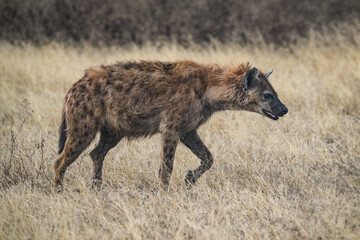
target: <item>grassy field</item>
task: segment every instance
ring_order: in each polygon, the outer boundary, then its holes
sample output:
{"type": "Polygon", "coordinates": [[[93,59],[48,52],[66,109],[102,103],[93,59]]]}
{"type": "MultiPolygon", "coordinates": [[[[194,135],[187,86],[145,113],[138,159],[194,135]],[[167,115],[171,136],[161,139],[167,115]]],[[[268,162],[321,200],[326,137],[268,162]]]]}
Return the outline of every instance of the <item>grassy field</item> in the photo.
{"type": "Polygon", "coordinates": [[[186,49],[172,45],[166,46],[160,49],[150,46],[125,50],[120,48],[71,47],[59,44],[36,47],[30,45],[14,46],[3,41],[0,45],[0,239],[238,239],[360,239],[360,39],[355,39],[351,43],[339,38],[325,41],[312,40],[290,49],[248,48],[232,45],[223,46],[215,44],[211,49],[192,48],[186,49]],[[52,164],[56,157],[59,125],[64,96],[71,85],[81,77],[85,68],[101,64],[106,64],[125,59],[144,59],[173,60],[187,58],[203,63],[236,64],[247,61],[265,71],[275,68],[271,81],[279,96],[289,109],[289,113],[277,122],[256,114],[244,112],[224,112],[215,114],[209,122],[200,128],[199,133],[214,155],[215,161],[212,169],[205,174],[191,190],[185,188],[184,177],[188,170],[198,166],[199,160],[183,146],[178,147],[169,193],[160,189],[157,173],[160,162],[160,136],[131,142],[124,140],[106,156],[104,170],[104,187],[99,193],[90,189],[92,163],[88,154],[95,145],[96,140],[68,170],[65,176],[65,190],[61,195],[52,192],[52,164]]]}

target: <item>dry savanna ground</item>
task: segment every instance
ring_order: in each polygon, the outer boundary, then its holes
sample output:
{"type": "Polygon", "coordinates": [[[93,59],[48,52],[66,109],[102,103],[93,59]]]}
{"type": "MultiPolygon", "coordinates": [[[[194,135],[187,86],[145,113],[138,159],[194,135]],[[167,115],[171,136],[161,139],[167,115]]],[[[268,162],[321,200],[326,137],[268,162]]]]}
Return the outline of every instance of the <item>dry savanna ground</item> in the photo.
{"type": "Polygon", "coordinates": [[[57,44],[35,47],[30,45],[14,46],[2,41],[0,46],[0,239],[238,239],[360,239],[360,229],[360,39],[348,42],[339,36],[332,40],[312,40],[294,47],[290,50],[268,48],[264,45],[257,48],[248,48],[232,45],[223,46],[216,44],[210,49],[193,48],[185,49],[172,45],[157,48],[150,46],[125,50],[117,47],[95,48],[90,46],[74,47],[57,44]],[[215,114],[210,121],[200,128],[199,133],[215,157],[214,167],[203,176],[191,190],[185,188],[184,177],[188,170],[197,167],[199,160],[182,145],[178,149],[175,158],[175,164],[169,191],[160,190],[157,173],[160,162],[160,145],[159,136],[130,142],[123,140],[107,155],[104,168],[104,188],[99,192],[90,189],[92,163],[88,153],[95,146],[96,140],[69,169],[65,177],[65,190],[61,195],[52,192],[52,164],[56,156],[61,111],[65,94],[72,84],[80,78],[85,68],[101,64],[113,63],[117,60],[134,59],[176,60],[185,58],[192,59],[203,63],[236,64],[247,60],[264,71],[276,68],[271,80],[281,99],[289,107],[289,113],[277,122],[256,114],[244,112],[224,112],[215,114]]]}

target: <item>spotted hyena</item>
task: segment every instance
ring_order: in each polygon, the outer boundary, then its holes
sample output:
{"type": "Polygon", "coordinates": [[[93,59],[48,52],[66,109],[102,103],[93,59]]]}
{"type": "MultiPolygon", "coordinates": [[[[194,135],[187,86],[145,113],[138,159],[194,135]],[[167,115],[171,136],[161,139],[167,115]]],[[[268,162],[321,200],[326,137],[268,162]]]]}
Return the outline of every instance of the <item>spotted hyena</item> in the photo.
{"type": "Polygon", "coordinates": [[[173,168],[174,156],[178,143],[181,142],[191,150],[201,161],[200,166],[194,170],[188,172],[185,178],[186,185],[193,185],[204,172],[210,169],[213,163],[212,155],[200,138],[197,132],[198,127],[207,121],[214,112],[225,110],[245,110],[258,113],[275,120],[287,113],[288,109],[280,101],[277,94],[268,80],[271,72],[264,74],[247,64],[221,67],[215,64],[204,65],[189,61],[165,62],[149,61],[139,62],[121,62],[111,65],[88,69],[80,80],[74,84],[65,97],[65,102],[62,113],[62,123],[60,128],[59,155],[54,165],[56,187],[61,189],[64,174],[67,168],[93,140],[97,132],[101,132],[99,144],[91,151],[90,155],[93,161],[93,185],[100,186],[102,181],[102,170],[104,158],[110,149],[116,146],[122,138],[134,139],[151,136],[160,132],[162,136],[162,160],[159,172],[161,182],[165,188],[168,186],[173,168]]]}

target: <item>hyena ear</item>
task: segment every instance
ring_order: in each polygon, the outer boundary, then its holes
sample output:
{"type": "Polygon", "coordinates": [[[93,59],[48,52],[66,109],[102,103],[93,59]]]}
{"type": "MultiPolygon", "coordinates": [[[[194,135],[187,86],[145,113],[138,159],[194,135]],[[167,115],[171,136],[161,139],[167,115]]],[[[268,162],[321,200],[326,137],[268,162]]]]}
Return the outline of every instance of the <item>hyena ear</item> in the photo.
{"type": "Polygon", "coordinates": [[[272,70],[264,75],[266,76],[264,77],[269,78],[269,76],[273,73],[274,69],[273,68],[272,70]]]}
{"type": "Polygon", "coordinates": [[[245,90],[249,90],[251,88],[255,86],[258,81],[258,76],[259,72],[257,68],[253,67],[255,68],[253,68],[249,70],[243,75],[242,80],[242,86],[245,90]]]}

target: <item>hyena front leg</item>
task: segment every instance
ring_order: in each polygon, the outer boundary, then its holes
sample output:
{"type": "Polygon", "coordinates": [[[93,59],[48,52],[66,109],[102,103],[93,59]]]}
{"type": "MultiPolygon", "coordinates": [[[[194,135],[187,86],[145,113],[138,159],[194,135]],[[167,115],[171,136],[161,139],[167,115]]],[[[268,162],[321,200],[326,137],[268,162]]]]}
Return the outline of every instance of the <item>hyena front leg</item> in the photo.
{"type": "Polygon", "coordinates": [[[109,150],[116,146],[123,136],[121,133],[111,133],[105,128],[101,130],[101,132],[100,139],[98,145],[91,151],[90,156],[92,158],[93,162],[93,172],[92,187],[95,187],[100,188],[102,183],[102,172],[103,162],[105,157],[109,150]]]}
{"type": "Polygon", "coordinates": [[[195,130],[188,133],[184,136],[181,138],[181,142],[185,144],[198,158],[200,158],[201,162],[200,166],[194,170],[188,172],[186,176],[185,181],[186,185],[189,186],[193,185],[198,179],[203,174],[208,170],[210,169],[213,163],[213,159],[212,155],[200,138],[197,133],[196,130],[195,130]]]}
{"type": "Polygon", "coordinates": [[[177,134],[168,132],[163,134],[163,142],[162,157],[162,161],[159,172],[160,179],[162,184],[165,189],[167,189],[170,181],[171,174],[173,170],[174,157],[176,149],[178,142],[178,138],[177,134]]]}

